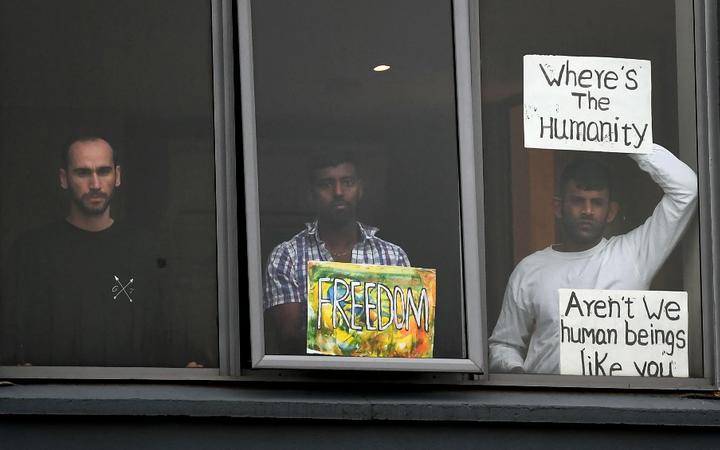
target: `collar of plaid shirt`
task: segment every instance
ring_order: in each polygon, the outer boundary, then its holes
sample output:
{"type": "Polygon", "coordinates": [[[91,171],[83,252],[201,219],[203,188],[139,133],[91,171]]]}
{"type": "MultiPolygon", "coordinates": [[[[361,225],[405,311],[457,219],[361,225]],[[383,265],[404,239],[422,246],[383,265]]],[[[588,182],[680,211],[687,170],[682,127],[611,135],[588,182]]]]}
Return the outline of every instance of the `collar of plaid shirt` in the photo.
{"type": "MultiPolygon", "coordinates": [[[[372,238],[377,233],[379,229],[375,227],[365,225],[359,222],[356,222],[360,230],[361,234],[361,244],[366,239],[372,238]]],[[[309,235],[313,235],[319,242],[323,242],[320,238],[318,232],[318,221],[316,220],[313,222],[309,222],[304,224],[309,235]]]]}

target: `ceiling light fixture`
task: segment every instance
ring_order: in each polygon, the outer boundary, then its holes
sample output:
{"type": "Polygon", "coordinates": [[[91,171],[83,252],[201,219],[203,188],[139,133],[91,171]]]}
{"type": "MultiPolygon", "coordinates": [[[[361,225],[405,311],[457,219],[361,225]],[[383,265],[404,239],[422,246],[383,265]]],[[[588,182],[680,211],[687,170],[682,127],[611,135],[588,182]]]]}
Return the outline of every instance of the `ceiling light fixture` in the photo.
{"type": "Polygon", "coordinates": [[[378,65],[373,68],[373,71],[378,72],[383,72],[388,70],[392,67],[388,65],[380,64],[382,65],[378,65]]]}

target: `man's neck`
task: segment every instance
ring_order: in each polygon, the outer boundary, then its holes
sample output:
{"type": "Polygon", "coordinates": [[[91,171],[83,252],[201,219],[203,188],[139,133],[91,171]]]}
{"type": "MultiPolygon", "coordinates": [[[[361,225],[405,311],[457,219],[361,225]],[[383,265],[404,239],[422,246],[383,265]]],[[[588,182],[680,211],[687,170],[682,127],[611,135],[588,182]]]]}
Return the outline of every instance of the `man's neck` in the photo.
{"type": "Polygon", "coordinates": [[[334,248],[354,245],[358,239],[358,228],[357,224],[354,220],[341,224],[334,224],[318,221],[318,230],[320,239],[330,246],[334,248]]]}
{"type": "Polygon", "coordinates": [[[553,249],[560,252],[580,252],[588,250],[598,245],[602,238],[601,238],[596,241],[588,243],[583,243],[571,241],[564,242],[553,246],[553,249]]]}
{"type": "Polygon", "coordinates": [[[66,221],[77,228],[87,231],[96,232],[104,230],[113,225],[114,221],[110,215],[109,209],[101,214],[92,216],[71,210],[69,215],[66,217],[66,221]]]}

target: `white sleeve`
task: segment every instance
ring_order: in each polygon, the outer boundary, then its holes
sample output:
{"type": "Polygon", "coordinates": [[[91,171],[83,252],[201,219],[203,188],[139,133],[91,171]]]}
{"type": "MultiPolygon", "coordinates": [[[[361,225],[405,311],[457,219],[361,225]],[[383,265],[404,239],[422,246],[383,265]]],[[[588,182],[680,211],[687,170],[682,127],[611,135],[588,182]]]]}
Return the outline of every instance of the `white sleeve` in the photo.
{"type": "Polygon", "coordinates": [[[494,372],[510,372],[514,369],[523,367],[535,320],[532,308],[527,306],[522,300],[522,291],[520,284],[517,266],[510,277],[504,296],[501,312],[492,334],[489,339],[490,363],[490,370],[494,372]]]}
{"type": "Polygon", "coordinates": [[[648,173],[665,193],[651,216],[640,226],[623,236],[622,240],[628,255],[634,258],[638,271],[648,283],[670,254],[680,239],[687,225],[693,216],[697,199],[697,176],[690,168],[662,146],[655,144],[651,153],[630,155],[637,163],[640,169],[648,173]]]}

